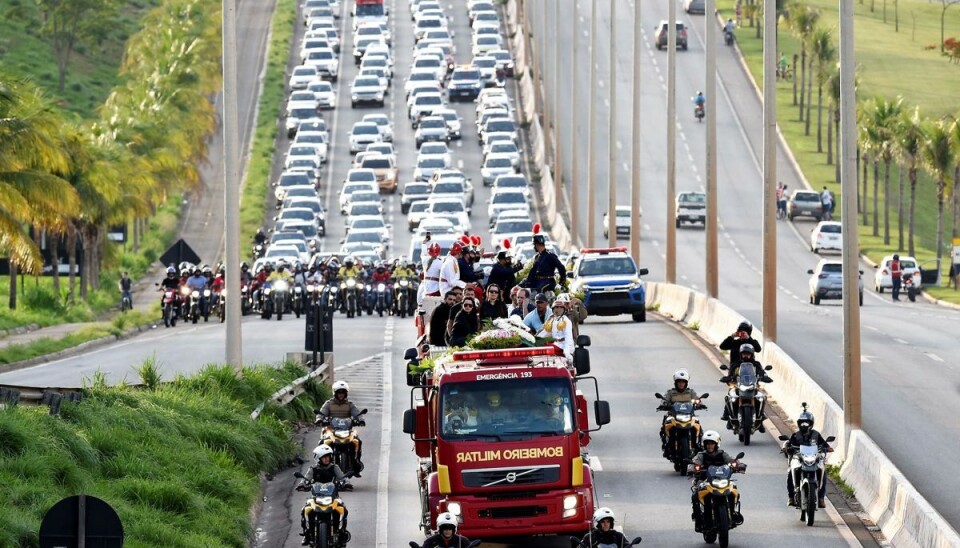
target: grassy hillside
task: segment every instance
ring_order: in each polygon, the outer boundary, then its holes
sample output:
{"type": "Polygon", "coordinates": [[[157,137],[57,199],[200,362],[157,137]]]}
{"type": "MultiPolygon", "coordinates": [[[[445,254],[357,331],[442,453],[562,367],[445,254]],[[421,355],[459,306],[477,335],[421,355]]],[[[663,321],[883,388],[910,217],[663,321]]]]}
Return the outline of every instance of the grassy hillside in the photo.
{"type": "Polygon", "coordinates": [[[84,118],[90,118],[118,81],[117,72],[121,63],[127,39],[139,29],[140,20],[147,11],[160,4],[160,0],[119,0],[119,6],[107,33],[99,45],[78,45],[70,65],[63,94],[58,91],[58,72],[52,48],[47,40],[40,35],[41,16],[35,0],[0,0],[0,69],[16,76],[26,77],[45,89],[49,96],[56,98],[61,107],[84,118]]]}

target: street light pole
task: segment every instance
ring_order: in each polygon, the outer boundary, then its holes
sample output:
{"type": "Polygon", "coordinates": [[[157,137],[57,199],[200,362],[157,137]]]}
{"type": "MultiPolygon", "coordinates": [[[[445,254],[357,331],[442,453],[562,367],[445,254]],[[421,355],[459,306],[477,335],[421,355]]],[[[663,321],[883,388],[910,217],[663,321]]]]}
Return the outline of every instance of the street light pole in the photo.
{"type": "MultiPolygon", "coordinates": [[[[705,281],[708,297],[718,298],[718,247],[717,172],[717,121],[716,78],[717,44],[716,21],[708,16],[706,23],[706,70],[705,87],[706,105],[706,182],[705,255],[705,281]]],[[[715,13],[716,0],[705,0],[705,13],[710,14],[715,13]]]]}
{"type": "Polygon", "coordinates": [[[616,219],[617,181],[617,168],[616,125],[617,120],[616,85],[616,54],[617,48],[616,29],[617,25],[616,14],[616,6],[617,0],[610,0],[611,12],[610,22],[609,83],[610,96],[609,137],[608,196],[607,219],[608,243],[611,248],[617,246],[616,219]]]}
{"type": "Polygon", "coordinates": [[[764,10],[763,77],[763,194],[762,223],[763,227],[762,276],[763,283],[762,296],[762,312],[763,334],[766,340],[775,342],[777,338],[777,306],[776,296],[777,280],[776,259],[777,255],[776,204],[775,187],[777,183],[776,164],[777,151],[776,146],[776,45],[777,33],[776,10],[770,6],[764,10]]]}
{"type": "Polygon", "coordinates": [[[562,194],[563,166],[561,119],[560,115],[561,109],[560,102],[560,19],[559,8],[560,2],[553,2],[554,34],[554,41],[552,46],[554,66],[553,71],[553,119],[555,168],[554,175],[554,200],[559,214],[561,210],[560,206],[562,194]]]}
{"type": "Polygon", "coordinates": [[[589,107],[588,157],[587,190],[587,247],[594,247],[595,243],[596,221],[596,149],[597,116],[595,103],[598,96],[597,87],[597,36],[598,4],[599,0],[592,0],[591,4],[590,61],[590,91],[588,103],[589,107]]]}
{"type": "Polygon", "coordinates": [[[676,229],[675,225],[676,217],[675,205],[676,181],[676,28],[676,1],[668,0],[668,74],[667,97],[667,206],[666,216],[667,220],[666,233],[666,282],[671,284],[676,283],[676,229]]]}
{"type": "Polygon", "coordinates": [[[225,315],[225,347],[226,361],[238,371],[242,369],[241,296],[239,265],[241,261],[239,240],[240,236],[239,221],[240,186],[239,149],[239,127],[238,104],[236,0],[222,0],[223,92],[224,109],[222,126],[224,149],[223,161],[225,184],[224,206],[225,222],[225,262],[226,266],[225,289],[227,296],[225,315]]]}
{"type": "Polygon", "coordinates": [[[642,52],[641,41],[642,31],[640,1],[634,1],[633,72],[632,90],[633,94],[632,107],[632,124],[631,137],[632,141],[631,176],[630,252],[639,269],[640,260],[640,189],[641,179],[640,175],[641,131],[641,64],[642,52]]]}
{"type": "Polygon", "coordinates": [[[840,77],[841,95],[840,99],[841,179],[842,265],[843,275],[842,291],[843,305],[843,363],[844,367],[843,402],[846,440],[851,429],[859,429],[862,424],[861,395],[861,356],[858,261],[859,249],[857,226],[856,109],[854,39],[854,9],[853,0],[840,0],[840,77]]]}
{"type": "MultiPolygon", "coordinates": [[[[580,230],[579,226],[580,214],[579,210],[580,206],[579,193],[580,178],[579,173],[579,126],[577,119],[579,112],[579,108],[573,108],[571,114],[571,124],[569,129],[571,133],[571,156],[572,168],[571,177],[570,212],[571,224],[570,229],[571,239],[574,246],[579,246],[580,236],[580,230]]],[[[578,0],[572,0],[573,8],[571,20],[573,26],[571,35],[572,67],[570,80],[571,90],[571,101],[574,106],[579,105],[578,98],[578,84],[580,80],[578,70],[579,13],[578,0]]]]}

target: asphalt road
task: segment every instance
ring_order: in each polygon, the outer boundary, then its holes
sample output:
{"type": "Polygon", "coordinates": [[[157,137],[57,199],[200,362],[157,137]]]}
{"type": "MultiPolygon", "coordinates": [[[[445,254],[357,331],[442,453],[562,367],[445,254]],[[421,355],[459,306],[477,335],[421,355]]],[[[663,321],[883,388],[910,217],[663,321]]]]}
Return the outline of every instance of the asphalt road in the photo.
{"type": "MultiPolygon", "coordinates": [[[[722,387],[710,359],[691,346],[685,335],[652,317],[647,324],[634,324],[626,317],[587,321],[581,332],[594,337],[593,362],[602,397],[610,401],[615,420],[594,436],[591,451],[601,465],[596,477],[599,503],[613,507],[630,536],[642,535],[650,546],[701,546],[702,538],[692,531],[688,480],[678,476],[660,456],[658,432],[660,419],[652,393],[668,388],[673,370],[681,364],[692,372],[694,389],[715,393],[701,419],[707,428],[718,428],[722,387]],[[620,346],[610,341],[630,341],[620,346]]],[[[351,383],[354,402],[371,410],[363,436],[366,471],[355,483],[356,491],[343,496],[351,513],[352,547],[403,546],[407,541],[423,539],[416,515],[419,509],[414,473],[416,461],[409,438],[399,429],[399,418],[409,405],[409,393],[404,381],[403,350],[412,343],[416,332],[410,320],[367,316],[349,320],[338,314],[334,320],[336,377],[351,383]]],[[[224,329],[217,323],[164,329],[72,358],[0,376],[1,383],[47,386],[71,386],[100,368],[112,382],[136,379],[132,367],[153,354],[161,363],[164,377],[196,370],[205,363],[223,361],[224,329]]],[[[738,477],[746,523],[731,534],[736,546],[811,546],[848,546],[826,514],[821,513],[813,529],[801,525],[796,511],[787,508],[783,501],[785,465],[772,438],[760,436],[747,451],[748,474],[738,477]]],[[[258,547],[299,546],[299,508],[304,495],[293,491],[292,470],[286,470],[269,482],[263,517],[258,527],[258,547]]],[[[250,317],[244,319],[244,356],[248,362],[274,361],[303,347],[303,321],[288,317],[279,322],[250,317]]],[[[346,134],[353,122],[375,109],[351,110],[347,104],[330,115],[334,143],[323,187],[330,201],[350,164],[346,134]]],[[[412,36],[407,2],[390,1],[397,70],[393,86],[400,86],[411,58],[412,36]]],[[[413,137],[400,99],[389,95],[388,110],[393,114],[402,183],[410,179],[415,158],[413,137]]],[[[480,156],[473,131],[474,104],[454,104],[464,119],[464,144],[453,143],[454,159],[479,184],[480,156]]],[[[453,19],[459,61],[469,60],[469,30],[461,3],[446,8],[453,19]]],[[[387,216],[396,227],[394,249],[406,250],[410,237],[399,214],[398,197],[386,197],[387,216]]],[[[334,249],[343,234],[342,217],[334,210],[328,219],[327,248],[334,249]]],[[[488,192],[478,184],[473,225],[486,226],[484,203],[488,192]]],[[[341,66],[339,89],[341,106],[355,69],[349,61],[341,66]]],[[[569,546],[564,539],[548,539],[539,543],[526,542],[522,545],[569,546]]],[[[734,453],[740,450],[735,439],[725,434],[725,448],[734,453]]],[[[316,432],[303,432],[306,448],[311,449],[317,438],[316,432]]]]}
{"type": "MultiPolygon", "coordinates": [[[[952,358],[960,349],[956,336],[960,323],[960,312],[922,302],[891,302],[889,292],[879,296],[873,290],[873,269],[864,263],[864,305],[862,309],[863,407],[865,429],[914,484],[955,527],[960,526],[960,509],[955,502],[960,480],[941,474],[939,454],[960,450],[960,399],[960,368],[952,358]],[[903,424],[911,424],[909,435],[904,436],[903,424]]],[[[761,318],[761,207],[762,107],[732,48],[724,48],[718,31],[719,93],[717,99],[720,298],[759,326],[761,318]]],[[[809,234],[814,221],[777,222],[779,342],[835,400],[842,403],[842,319],[839,301],[826,301],[820,307],[808,304],[808,271],[820,258],[809,251],[809,234]]],[[[642,3],[644,55],[641,65],[642,169],[641,200],[643,206],[641,260],[653,280],[664,279],[666,224],[666,95],[667,53],[652,46],[655,23],[667,18],[666,3],[642,3]]],[[[688,51],[677,51],[677,190],[703,190],[705,173],[705,125],[695,122],[689,100],[704,84],[704,16],[684,14],[678,6],[678,17],[690,27],[688,51]]],[[[589,58],[590,2],[579,2],[576,16],[571,2],[559,3],[562,25],[560,39],[556,37],[550,13],[544,35],[549,44],[561,44],[561,104],[568,104],[571,86],[572,17],[578,17],[578,55],[581,108],[560,109],[566,173],[571,171],[570,124],[579,131],[581,182],[587,179],[586,145],[589,126],[586,104],[589,58]]],[[[616,147],[618,151],[616,180],[619,203],[628,205],[630,186],[633,9],[625,4],[618,7],[616,147]]],[[[606,209],[608,184],[609,58],[610,3],[599,2],[598,76],[600,80],[597,139],[597,245],[604,245],[600,223],[606,209]]],[[[677,283],[705,291],[704,236],[702,228],[686,226],[677,231],[677,283]]],[[[794,189],[802,187],[781,150],[778,156],[778,178],[794,189]]],[[[581,212],[581,234],[586,238],[586,212],[581,212]]],[[[582,185],[579,202],[586,206],[586,185],[582,185]]],[[[552,84],[550,65],[546,82],[552,84]]]]}

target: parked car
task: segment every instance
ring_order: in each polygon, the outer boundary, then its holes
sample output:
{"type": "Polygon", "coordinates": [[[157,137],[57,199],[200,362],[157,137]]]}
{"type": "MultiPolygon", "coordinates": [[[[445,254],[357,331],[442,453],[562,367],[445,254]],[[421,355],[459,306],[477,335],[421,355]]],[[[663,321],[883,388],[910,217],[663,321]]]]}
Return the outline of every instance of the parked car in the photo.
{"type": "Polygon", "coordinates": [[[823,211],[820,194],[814,191],[800,190],[794,190],[788,199],[787,210],[788,219],[792,220],[797,217],[802,216],[807,216],[812,217],[818,222],[822,220],[823,211]]]}
{"type": "MultiPolygon", "coordinates": [[[[883,258],[878,265],[876,271],[874,289],[879,293],[883,293],[884,290],[892,288],[892,279],[890,271],[890,264],[893,258],[892,254],[883,258]]],[[[909,276],[913,278],[914,287],[919,290],[921,286],[921,280],[919,264],[913,256],[900,256],[901,275],[902,279],[909,276]]]]}
{"type": "Polygon", "coordinates": [[[842,251],[842,236],[841,223],[836,221],[821,221],[815,228],[811,230],[810,239],[810,248],[812,252],[818,253],[824,250],[842,251]]]}

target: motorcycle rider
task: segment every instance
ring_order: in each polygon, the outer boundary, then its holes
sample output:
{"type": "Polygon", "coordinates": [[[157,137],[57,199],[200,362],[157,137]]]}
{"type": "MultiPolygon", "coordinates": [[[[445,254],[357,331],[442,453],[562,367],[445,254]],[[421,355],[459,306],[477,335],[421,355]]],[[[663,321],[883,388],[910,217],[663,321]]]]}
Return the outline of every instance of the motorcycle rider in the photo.
{"type": "MultiPolygon", "coordinates": [[[[320,409],[318,417],[325,422],[332,418],[352,418],[357,421],[360,426],[365,425],[364,421],[359,419],[361,412],[352,402],[348,400],[349,386],[347,382],[343,381],[336,381],[333,385],[334,397],[326,401],[320,409]]],[[[357,446],[355,458],[354,476],[360,478],[360,473],[364,466],[361,460],[362,450],[362,441],[356,436],[357,446]]]]}
{"type": "MultiPolygon", "coordinates": [[[[353,257],[347,257],[344,262],[343,266],[340,267],[338,273],[338,278],[343,281],[344,281],[350,278],[356,278],[358,284],[361,283],[362,271],[356,264],[353,257]]],[[[345,312],[347,304],[346,293],[346,289],[341,290],[340,307],[341,312],[345,312]]]]}
{"type": "Polygon", "coordinates": [[[615,516],[612,510],[607,507],[601,507],[594,512],[593,519],[594,528],[590,530],[579,545],[579,548],[596,548],[600,546],[613,546],[619,548],[627,547],[631,545],[625,536],[614,529],[615,516]]]}
{"type": "MultiPolygon", "coordinates": [[[[351,487],[339,466],[333,463],[333,449],[327,445],[320,445],[312,451],[317,464],[312,465],[297,489],[308,490],[311,483],[337,483],[342,487],[351,487]]],[[[309,546],[312,541],[312,524],[308,522],[313,517],[306,514],[307,505],[301,511],[301,524],[303,535],[302,546],[309,546]]],[[[346,529],[348,510],[344,508],[342,527],[346,529]]]]}
{"type": "Polygon", "coordinates": [[[408,261],[404,258],[400,258],[397,265],[394,269],[392,273],[392,278],[398,279],[407,278],[411,278],[415,277],[415,272],[410,267],[408,261]]]}
{"type": "MultiPolygon", "coordinates": [[[[771,379],[765,373],[763,367],[755,358],[754,347],[749,343],[745,343],[741,345],[739,355],[740,359],[738,364],[729,368],[729,375],[721,378],[721,382],[724,382],[730,385],[735,382],[742,366],[749,365],[753,367],[758,380],[765,382],[771,382],[771,379]]],[[[721,420],[728,421],[730,418],[730,412],[729,405],[725,405],[721,420]]],[[[733,411],[735,417],[737,412],[737,405],[735,400],[733,411]]],[[[725,398],[725,403],[730,403],[729,392],[725,398]]],[[[765,431],[761,422],[760,431],[765,431]]]]}
{"type": "Polygon", "coordinates": [[[732,19],[728,19],[724,26],[723,31],[725,38],[729,35],[728,41],[732,41],[733,36],[735,28],[735,24],[732,19]]]}
{"type": "MultiPolygon", "coordinates": [[[[821,452],[833,452],[833,449],[818,431],[813,428],[815,421],[814,415],[804,408],[797,420],[798,431],[792,434],[789,439],[784,443],[783,450],[789,460],[797,452],[802,445],[816,445],[821,452]]],[[[795,491],[792,469],[788,467],[787,478],[788,505],[795,506],[794,497],[795,491]]],[[[826,483],[825,478],[819,476],[818,503],[818,508],[825,508],[825,499],[826,483]]]]}
{"type": "Polygon", "coordinates": [[[706,101],[705,96],[702,91],[698,90],[696,95],[693,99],[693,104],[694,102],[695,107],[701,108],[705,106],[706,101]]]}
{"type": "Polygon", "coordinates": [[[731,372],[740,362],[741,348],[743,344],[749,343],[755,352],[761,352],[761,346],[758,341],[752,338],[752,332],[753,326],[749,321],[743,320],[738,326],[737,331],[722,341],[719,347],[722,350],[730,350],[730,364],[731,372]]]}
{"type": "MultiPolygon", "coordinates": [[[[174,292],[174,309],[176,309],[176,304],[179,298],[180,279],[177,275],[176,269],[172,266],[169,266],[166,271],[166,277],[158,283],[160,292],[164,293],[167,288],[174,292]]],[[[163,302],[163,295],[161,295],[161,307],[163,302]]]]}
{"type": "MultiPolygon", "coordinates": [[[[690,375],[686,369],[678,369],[673,375],[673,388],[669,389],[663,396],[663,400],[658,410],[666,411],[671,410],[674,403],[681,403],[694,402],[696,406],[699,406],[700,402],[696,392],[689,385],[690,375]]],[[[663,456],[667,458],[666,432],[664,426],[668,417],[664,416],[663,422],[660,432],[663,456]]]]}
{"type": "Polygon", "coordinates": [[[208,284],[208,279],[203,273],[200,268],[195,268],[192,275],[186,280],[186,285],[190,290],[199,292],[199,299],[198,306],[201,313],[205,310],[207,303],[204,295],[204,291],[208,284]]]}
{"type": "Polygon", "coordinates": [[[552,305],[552,315],[544,323],[543,327],[537,335],[542,337],[547,336],[552,337],[555,344],[563,349],[564,354],[568,361],[572,360],[575,344],[572,327],[573,321],[567,315],[567,310],[570,305],[570,300],[568,294],[560,294],[554,301],[552,305]]]}
{"type": "Polygon", "coordinates": [[[241,287],[247,286],[252,282],[252,277],[249,271],[249,267],[248,263],[244,261],[240,266],[240,279],[241,287]]]}
{"type": "Polygon", "coordinates": [[[472,542],[468,538],[456,533],[457,527],[457,517],[449,512],[445,512],[438,515],[437,520],[437,524],[438,532],[425,540],[421,548],[465,548],[472,542]]]}
{"type": "Polygon", "coordinates": [[[534,258],[532,267],[523,285],[539,292],[543,292],[555,289],[557,285],[555,277],[555,272],[559,273],[560,285],[566,284],[566,269],[556,255],[546,249],[545,240],[543,234],[534,234],[533,239],[533,247],[537,254],[534,258]]]}
{"type": "Polygon", "coordinates": [[[262,228],[258,228],[258,229],[253,238],[255,245],[264,245],[268,240],[262,228]]]}
{"type": "Polygon", "coordinates": [[[695,522],[695,532],[701,533],[703,527],[701,510],[698,497],[698,484],[706,478],[707,467],[732,464],[736,467],[736,460],[720,448],[721,437],[717,431],[711,430],[703,434],[703,450],[693,458],[694,469],[692,490],[692,518],[695,522]]]}

